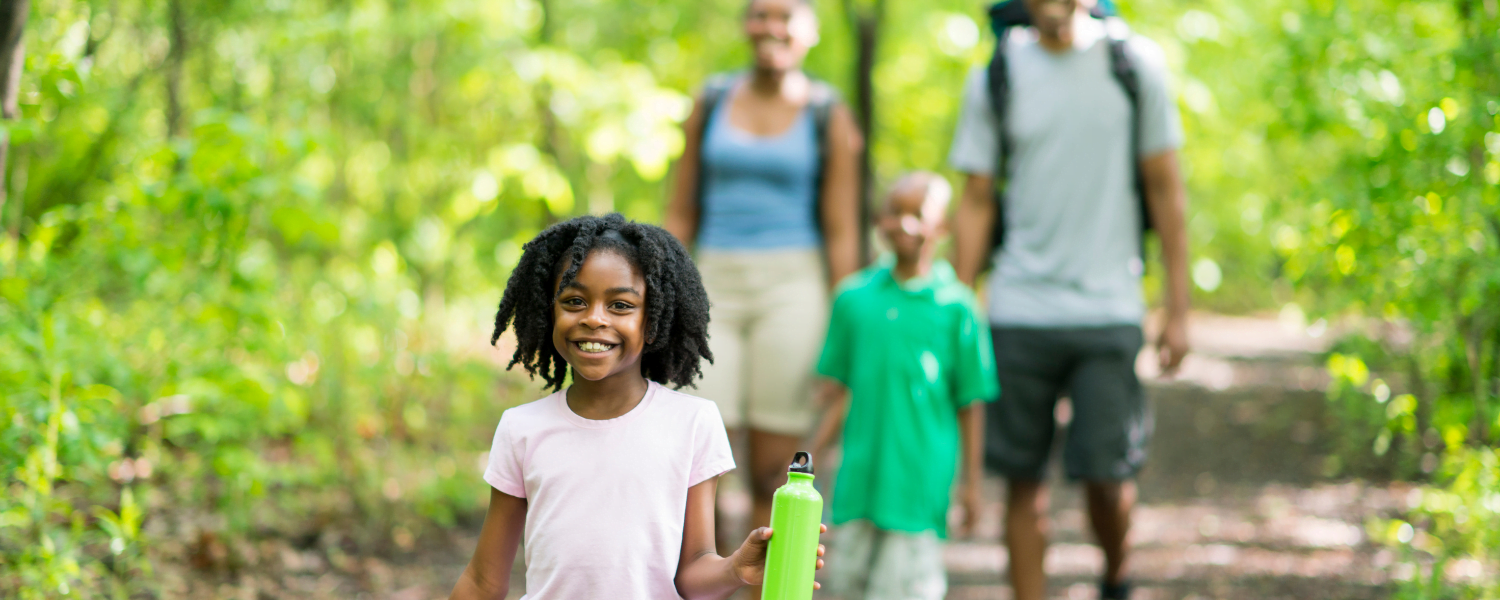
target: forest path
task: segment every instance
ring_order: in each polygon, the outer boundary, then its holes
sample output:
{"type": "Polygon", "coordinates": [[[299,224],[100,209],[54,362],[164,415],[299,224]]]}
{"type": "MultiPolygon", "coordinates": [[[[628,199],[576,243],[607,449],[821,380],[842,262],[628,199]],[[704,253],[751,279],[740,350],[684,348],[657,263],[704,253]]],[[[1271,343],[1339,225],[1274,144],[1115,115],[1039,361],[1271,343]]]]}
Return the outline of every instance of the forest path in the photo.
{"type": "MultiPolygon", "coordinates": [[[[1190,331],[1194,350],[1176,381],[1154,380],[1154,366],[1144,358],[1137,367],[1147,378],[1157,422],[1149,462],[1139,479],[1140,501],[1134,518],[1131,572],[1136,584],[1135,600],[1277,599],[1282,598],[1371,599],[1389,596],[1389,568],[1394,555],[1369,542],[1364,523],[1372,516],[1390,515],[1404,507],[1407,485],[1377,485],[1323,477],[1334,426],[1323,391],[1327,379],[1316,360],[1324,341],[1283,327],[1274,320],[1198,315],[1190,331]]],[[[1092,542],[1079,489],[1058,479],[1052,503],[1054,533],[1046,562],[1053,599],[1095,599],[1104,556],[1092,542]]],[[[1000,542],[1000,481],[989,481],[985,497],[993,500],[973,540],[952,542],[947,550],[952,600],[1011,599],[1005,576],[1006,553],[1000,542]]]]}
{"type": "MultiPolygon", "coordinates": [[[[1316,359],[1324,344],[1302,332],[1290,332],[1274,320],[1196,315],[1191,330],[1194,352],[1175,381],[1158,381],[1144,355],[1140,364],[1157,417],[1148,468],[1140,475],[1140,501],[1135,516],[1132,566],[1136,600],[1371,599],[1388,597],[1392,554],[1368,541],[1364,524],[1370,517],[1390,515],[1403,508],[1409,486],[1330,479],[1324,476],[1334,426],[1322,390],[1326,381],[1316,359]]],[[[295,550],[284,544],[257,568],[230,578],[177,580],[184,597],[265,600],[280,598],[352,598],[414,600],[444,599],[474,549],[477,524],[450,531],[447,542],[423,543],[421,551],[387,559],[295,550]]],[[[1091,541],[1078,489],[1058,478],[1052,503],[1054,533],[1046,562],[1052,599],[1097,599],[1097,582],[1104,558],[1091,541]]],[[[1006,581],[1007,554],[1000,543],[1001,481],[992,478],[985,481],[987,505],[972,539],[951,541],[945,552],[953,600],[1007,600],[1013,596],[1006,581]]],[[[723,490],[728,507],[748,507],[744,494],[731,483],[723,490]]],[[[521,574],[518,569],[510,598],[520,598],[521,574]]]]}

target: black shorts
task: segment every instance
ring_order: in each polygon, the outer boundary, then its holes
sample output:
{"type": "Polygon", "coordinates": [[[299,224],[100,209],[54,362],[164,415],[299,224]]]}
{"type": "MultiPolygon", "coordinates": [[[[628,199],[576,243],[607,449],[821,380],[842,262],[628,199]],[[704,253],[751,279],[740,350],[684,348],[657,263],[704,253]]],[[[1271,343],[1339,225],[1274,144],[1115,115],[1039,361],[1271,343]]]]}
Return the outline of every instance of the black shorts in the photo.
{"type": "Polygon", "coordinates": [[[1064,451],[1064,469],[1069,479],[1087,481],[1123,481],[1134,477],[1143,465],[1153,426],[1150,410],[1133,366],[1143,343],[1142,329],[1136,325],[1092,328],[1032,328],[996,327],[992,329],[996,361],[1002,394],[987,410],[985,457],[987,467],[1009,479],[1035,481],[1043,479],[1056,428],[1054,413],[1058,398],[1064,395],[1070,396],[1073,408],[1064,451]]]}

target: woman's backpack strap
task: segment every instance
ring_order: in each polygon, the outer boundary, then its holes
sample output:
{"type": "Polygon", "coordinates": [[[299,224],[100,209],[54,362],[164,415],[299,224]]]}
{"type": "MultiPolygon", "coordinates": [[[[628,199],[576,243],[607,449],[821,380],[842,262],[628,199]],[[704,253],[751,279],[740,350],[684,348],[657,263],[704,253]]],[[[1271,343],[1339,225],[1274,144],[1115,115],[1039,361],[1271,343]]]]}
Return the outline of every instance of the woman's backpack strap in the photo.
{"type": "Polygon", "coordinates": [[[706,177],[701,161],[702,148],[706,142],[711,118],[718,105],[726,98],[736,82],[743,75],[739,72],[718,73],[710,77],[704,85],[701,97],[703,118],[698,133],[700,166],[695,187],[694,199],[697,204],[700,223],[702,216],[702,201],[706,185],[706,177]]]}
{"type": "Polygon", "coordinates": [[[738,72],[718,73],[710,77],[703,86],[702,98],[705,120],[705,132],[708,117],[721,101],[726,97],[742,74],[738,72]]]}
{"type": "Polygon", "coordinates": [[[829,125],[834,108],[841,102],[835,88],[826,82],[815,79],[810,79],[808,107],[812,113],[818,157],[818,169],[815,181],[815,192],[818,200],[814,203],[813,223],[817,226],[819,234],[822,235],[822,209],[824,184],[828,158],[830,154],[829,141],[829,125]]]}

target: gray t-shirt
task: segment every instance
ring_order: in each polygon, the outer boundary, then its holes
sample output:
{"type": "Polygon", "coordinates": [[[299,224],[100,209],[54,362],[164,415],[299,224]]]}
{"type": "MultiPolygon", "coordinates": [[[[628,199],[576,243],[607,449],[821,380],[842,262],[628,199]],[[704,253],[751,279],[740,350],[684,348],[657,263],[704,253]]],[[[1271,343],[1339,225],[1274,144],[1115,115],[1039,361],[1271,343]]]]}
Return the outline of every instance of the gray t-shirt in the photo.
{"type": "MultiPolygon", "coordinates": [[[[1007,48],[1010,90],[1007,120],[1013,156],[1008,157],[1009,184],[1004,195],[1007,229],[1004,247],[997,254],[987,293],[991,323],[998,325],[1060,327],[1138,324],[1146,312],[1141,288],[1140,215],[1130,148],[1131,110],[1129,100],[1110,70],[1109,50],[1102,22],[1082,16],[1076,23],[1073,49],[1056,55],[1039,46],[1030,31],[1011,34],[1007,48]]],[[[1141,126],[1138,156],[1145,157],[1181,147],[1183,135],[1162,52],[1157,44],[1136,35],[1127,41],[1140,81],[1141,126]]],[[[989,96],[986,68],[976,68],[966,82],[961,112],[949,159],[952,168],[965,173],[992,175],[998,165],[999,137],[989,96]]]]}

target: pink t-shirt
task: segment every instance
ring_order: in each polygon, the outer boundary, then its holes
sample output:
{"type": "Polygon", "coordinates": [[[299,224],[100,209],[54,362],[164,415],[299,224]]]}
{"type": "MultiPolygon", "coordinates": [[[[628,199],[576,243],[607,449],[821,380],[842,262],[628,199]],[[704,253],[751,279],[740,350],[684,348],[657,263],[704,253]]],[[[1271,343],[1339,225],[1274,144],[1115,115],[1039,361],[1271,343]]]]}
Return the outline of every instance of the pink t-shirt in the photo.
{"type": "Polygon", "coordinates": [[[714,402],[674,391],[652,382],[640,403],[628,413],[611,420],[588,420],[569,409],[563,391],[505,411],[497,428],[484,479],[500,492],[528,500],[524,539],[527,600],[570,600],[599,598],[653,600],[681,598],[673,585],[681,551],[688,488],[735,468],[721,416],[714,402]]]}

